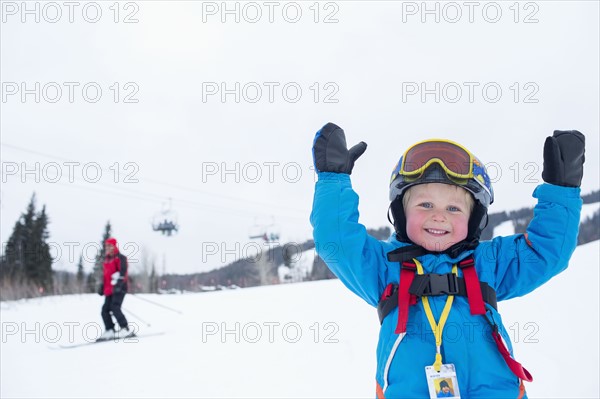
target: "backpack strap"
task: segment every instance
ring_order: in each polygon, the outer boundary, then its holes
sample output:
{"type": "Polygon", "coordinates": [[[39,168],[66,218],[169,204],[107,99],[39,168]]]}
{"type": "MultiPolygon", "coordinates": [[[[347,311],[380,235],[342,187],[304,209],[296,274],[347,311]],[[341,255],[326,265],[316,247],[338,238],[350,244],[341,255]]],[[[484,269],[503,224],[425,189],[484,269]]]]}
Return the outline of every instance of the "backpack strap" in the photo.
{"type": "Polygon", "coordinates": [[[471,254],[470,256],[459,262],[458,267],[462,270],[466,287],[466,292],[470,308],[471,315],[485,315],[486,310],[481,287],[474,264],[475,264],[473,256],[471,254]]]}
{"type": "Polygon", "coordinates": [[[387,315],[393,311],[398,305],[398,284],[390,283],[385,289],[381,297],[377,307],[378,316],[381,324],[387,315]]]}
{"type": "Polygon", "coordinates": [[[400,279],[399,286],[397,292],[398,318],[397,326],[395,332],[396,334],[400,334],[406,332],[406,329],[410,305],[416,304],[416,296],[409,293],[409,289],[414,279],[416,273],[417,267],[414,261],[406,261],[401,262],[400,279]]]}
{"type": "Polygon", "coordinates": [[[521,389],[524,389],[522,381],[532,382],[533,378],[529,371],[522,366],[522,364],[512,357],[501,335],[500,336],[498,325],[494,321],[492,317],[488,318],[487,314],[482,316],[484,317],[491,327],[491,334],[499,352],[507,365],[514,375],[518,377],[521,381],[521,389]]]}
{"type": "Polygon", "coordinates": [[[522,365],[512,357],[501,336],[498,331],[497,325],[492,332],[492,336],[497,346],[498,350],[509,368],[513,373],[515,375],[523,381],[532,382],[533,378],[531,374],[522,365]]]}

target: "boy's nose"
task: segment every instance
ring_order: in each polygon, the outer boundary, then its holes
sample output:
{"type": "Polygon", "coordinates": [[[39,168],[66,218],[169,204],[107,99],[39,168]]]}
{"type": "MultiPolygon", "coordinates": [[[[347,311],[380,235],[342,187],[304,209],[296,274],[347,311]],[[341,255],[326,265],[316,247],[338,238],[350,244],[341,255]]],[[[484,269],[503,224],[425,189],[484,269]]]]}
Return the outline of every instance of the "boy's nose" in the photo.
{"type": "Polygon", "coordinates": [[[445,215],[443,213],[439,212],[436,212],[432,215],[432,219],[435,221],[445,221],[446,219],[445,215]]]}

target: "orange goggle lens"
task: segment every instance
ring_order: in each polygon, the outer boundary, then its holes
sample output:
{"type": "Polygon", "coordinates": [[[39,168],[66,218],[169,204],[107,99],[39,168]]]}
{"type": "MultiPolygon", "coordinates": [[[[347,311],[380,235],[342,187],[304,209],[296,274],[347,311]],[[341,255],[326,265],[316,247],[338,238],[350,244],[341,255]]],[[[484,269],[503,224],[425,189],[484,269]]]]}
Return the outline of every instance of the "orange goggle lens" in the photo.
{"type": "Polygon", "coordinates": [[[431,164],[435,162],[442,166],[447,174],[454,177],[467,179],[473,177],[473,156],[465,149],[456,144],[445,141],[428,141],[419,143],[408,149],[404,155],[402,164],[399,173],[406,176],[413,176],[422,174],[431,164]]]}

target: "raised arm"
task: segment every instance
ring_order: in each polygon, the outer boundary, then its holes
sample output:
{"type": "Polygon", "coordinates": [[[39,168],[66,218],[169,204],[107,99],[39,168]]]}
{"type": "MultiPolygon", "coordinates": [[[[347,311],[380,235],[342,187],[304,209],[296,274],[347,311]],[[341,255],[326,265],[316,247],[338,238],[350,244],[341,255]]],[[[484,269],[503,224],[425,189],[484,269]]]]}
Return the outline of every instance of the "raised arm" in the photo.
{"type": "Polygon", "coordinates": [[[347,150],[344,130],[332,123],[328,123],[316,134],[313,146],[313,158],[318,177],[315,189],[312,214],[310,218],[317,252],[336,276],[350,289],[369,303],[375,306],[379,298],[381,274],[384,269],[384,252],[381,242],[368,235],[364,226],[358,222],[358,196],[351,187],[350,175],[355,161],[365,152],[367,144],[362,142],[347,150]]]}
{"type": "Polygon", "coordinates": [[[580,195],[580,186],[583,174],[583,165],[585,158],[585,137],[579,131],[555,131],[552,137],[547,138],[544,147],[544,169],[542,175],[545,183],[537,187],[533,195],[539,201],[534,209],[534,216],[525,234],[495,239],[492,244],[496,255],[496,288],[499,299],[506,299],[527,294],[567,268],[569,260],[576,247],[582,202],[580,195]]]}

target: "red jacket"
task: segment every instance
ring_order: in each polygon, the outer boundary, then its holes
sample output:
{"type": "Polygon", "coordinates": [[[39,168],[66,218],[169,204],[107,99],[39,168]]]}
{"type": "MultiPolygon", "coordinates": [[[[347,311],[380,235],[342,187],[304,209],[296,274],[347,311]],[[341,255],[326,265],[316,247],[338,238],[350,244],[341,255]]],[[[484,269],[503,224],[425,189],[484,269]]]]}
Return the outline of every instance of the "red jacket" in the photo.
{"type": "Polygon", "coordinates": [[[111,276],[116,272],[120,272],[121,277],[125,285],[125,291],[127,290],[128,274],[128,267],[127,258],[117,251],[114,255],[107,255],[103,264],[103,292],[105,296],[112,295],[114,286],[111,283],[111,276]]]}

